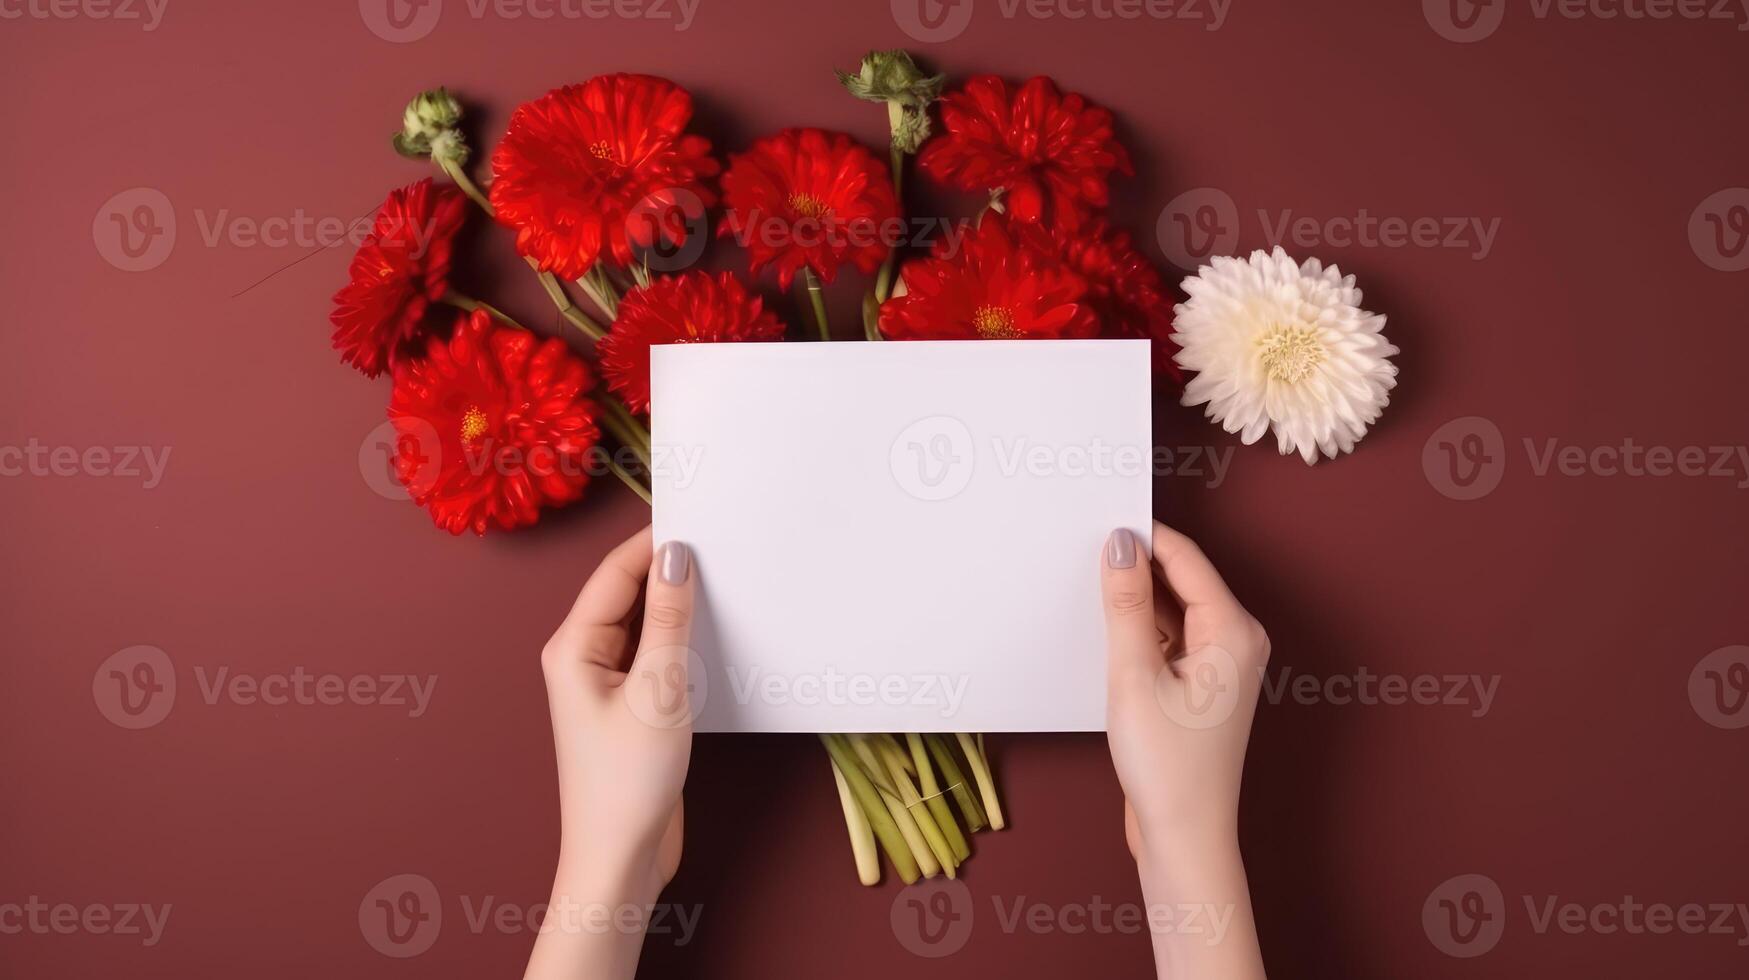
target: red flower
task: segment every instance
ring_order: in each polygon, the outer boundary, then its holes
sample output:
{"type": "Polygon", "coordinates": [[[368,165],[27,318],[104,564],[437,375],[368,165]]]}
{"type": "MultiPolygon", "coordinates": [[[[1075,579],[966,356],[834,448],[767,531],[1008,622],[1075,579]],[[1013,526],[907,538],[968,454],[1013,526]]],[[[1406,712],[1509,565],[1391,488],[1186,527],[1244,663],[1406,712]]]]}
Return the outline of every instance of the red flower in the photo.
{"type": "Polygon", "coordinates": [[[645,413],[649,408],[650,348],[653,344],[783,340],[785,325],[763,308],[761,300],[747,291],[729,272],[712,275],[694,270],[678,276],[657,278],[650,285],[630,292],[620,304],[618,316],[608,336],[598,344],[601,367],[610,388],[621,396],[632,410],[645,413]]]}
{"type": "Polygon", "coordinates": [[[389,411],[398,438],[393,469],[416,503],[430,510],[437,525],[457,535],[468,529],[483,535],[489,525],[507,530],[534,523],[542,506],[558,506],[579,499],[588,478],[588,457],[600,434],[594,420],[597,407],[586,396],[593,382],[586,364],[557,339],[542,340],[523,330],[496,324],[482,311],[462,318],[450,339],[431,339],[426,358],[397,366],[389,411]]]}
{"type": "Polygon", "coordinates": [[[1033,77],[1010,96],[1008,85],[996,76],[979,76],[941,99],[944,135],[925,144],[918,161],[922,171],[936,181],[964,190],[1004,189],[1009,212],[1022,221],[1042,221],[1048,205],[1052,222],[1063,227],[1079,224],[1089,208],[1107,205],[1107,179],[1112,170],[1133,173],[1127,153],[1114,139],[1112,115],[1106,110],[1089,104],[1078,94],[1061,95],[1049,77],[1033,77]]]}
{"type": "Polygon", "coordinates": [[[1095,335],[1098,325],[1092,308],[1086,303],[1087,283],[1029,236],[1016,235],[1002,218],[990,214],[958,244],[952,236],[937,241],[934,257],[905,263],[901,272],[904,295],[896,295],[881,307],[880,328],[885,336],[902,340],[1087,338],[1095,335]]]}
{"type": "Polygon", "coordinates": [[[722,182],[728,216],[718,235],[733,236],[750,251],[752,273],[774,264],[780,286],[786,289],[805,265],[827,283],[832,282],[840,265],[851,264],[871,274],[888,255],[891,226],[899,214],[887,166],[871,152],[844,135],[813,129],[791,129],[757,141],[747,153],[734,155],[722,182]]]}
{"type": "Polygon", "coordinates": [[[333,347],[342,352],[342,359],[372,378],[416,352],[423,319],[429,304],[440,299],[447,289],[453,239],[465,218],[466,203],[459,189],[448,185],[435,188],[431,179],[425,179],[391,192],[376,215],[372,231],[355,254],[349,268],[350,281],[335,294],[330,319],[334,327],[333,347]]]}
{"type": "Polygon", "coordinates": [[[1073,232],[1058,231],[1053,237],[1066,263],[1086,280],[1089,286],[1088,298],[1102,324],[1102,336],[1152,340],[1152,360],[1155,372],[1169,375],[1182,385],[1183,377],[1173,358],[1179,347],[1169,338],[1173,331],[1173,305],[1158,270],[1132,246],[1129,234],[1108,224],[1104,219],[1099,219],[1073,232]]]}
{"type": "Polygon", "coordinates": [[[701,181],[720,171],[707,139],[682,133],[693,111],[689,92],[662,78],[616,73],[597,77],[581,85],[557,89],[514,110],[505,138],[493,155],[490,197],[499,221],[515,230],[518,251],[564,279],[579,279],[606,251],[620,266],[633,262],[633,245],[646,248],[662,240],[679,246],[687,239],[687,222],[699,218],[715,198],[701,181]]]}

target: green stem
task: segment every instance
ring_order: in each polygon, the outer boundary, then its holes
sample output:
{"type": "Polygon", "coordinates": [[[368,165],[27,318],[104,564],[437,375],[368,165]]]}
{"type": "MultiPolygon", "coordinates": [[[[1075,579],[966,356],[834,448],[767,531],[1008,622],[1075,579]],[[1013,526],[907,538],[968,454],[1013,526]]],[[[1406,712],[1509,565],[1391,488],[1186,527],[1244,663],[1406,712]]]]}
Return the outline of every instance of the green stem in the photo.
{"type": "MultiPolygon", "coordinates": [[[[544,289],[563,317],[592,340],[598,341],[605,336],[605,330],[591,318],[575,306],[551,273],[540,270],[538,261],[527,257],[528,264],[535,269],[544,289]]],[[[459,188],[489,216],[495,218],[495,210],[488,198],[473,182],[457,162],[449,159],[433,158],[437,166],[456,183],[459,188]]]]}
{"type": "MultiPolygon", "coordinates": [[[[890,297],[899,248],[896,246],[889,251],[878,272],[875,287],[875,297],[878,303],[883,303],[890,297]]],[[[891,172],[896,200],[902,200],[903,170],[905,155],[896,144],[890,148],[891,172]]]]}
{"type": "Polygon", "coordinates": [[[564,318],[580,330],[593,341],[598,341],[606,337],[606,332],[601,325],[575,306],[555,276],[551,272],[540,270],[538,261],[529,257],[526,262],[535,270],[542,285],[551,300],[564,318]]]}
{"type": "Polygon", "coordinates": [[[924,799],[953,854],[956,861],[962,863],[970,857],[969,845],[960,830],[935,777],[935,773],[920,735],[910,732],[905,736],[912,764],[916,770],[924,799]]]}
{"type": "Polygon", "coordinates": [[[604,313],[610,322],[617,318],[618,294],[613,285],[606,276],[599,264],[575,281],[595,305],[604,313]]]}
{"type": "Polygon", "coordinates": [[[889,757],[896,758],[909,774],[915,774],[913,763],[905,749],[892,734],[884,733],[870,736],[878,745],[882,752],[889,757]]]}
{"type": "Polygon", "coordinates": [[[944,736],[936,734],[924,735],[924,741],[947,783],[948,787],[966,818],[968,829],[975,832],[984,828],[988,821],[972,785],[968,783],[954,756],[951,745],[944,736]]]}
{"type": "Polygon", "coordinates": [[[495,217],[495,209],[486,196],[454,159],[433,157],[434,161],[443,173],[450,177],[462,191],[484,210],[490,216],[495,217]]]}
{"type": "Polygon", "coordinates": [[[882,801],[917,863],[923,877],[930,878],[940,873],[942,869],[927,841],[914,814],[906,807],[896,786],[890,779],[872,779],[872,773],[886,774],[886,767],[867,735],[857,734],[843,737],[862,761],[882,801]]]}
{"type": "Polygon", "coordinates": [[[844,815],[860,882],[867,887],[879,884],[880,873],[874,833],[865,814],[855,798],[845,777],[837,764],[829,759],[844,815]]]}
{"type": "Polygon", "coordinates": [[[895,798],[899,795],[896,786],[886,777],[885,768],[865,738],[859,735],[843,736],[847,746],[852,750],[854,756],[861,765],[865,774],[882,793],[895,798]]]}
{"type": "Polygon", "coordinates": [[[972,736],[966,733],[957,733],[956,737],[964,753],[973,772],[991,828],[998,831],[1004,829],[1005,823],[993,781],[993,774],[979,747],[974,741],[972,736]]]}
{"type": "Polygon", "coordinates": [[[622,401],[616,397],[604,392],[600,397],[609,414],[615,416],[626,429],[632,434],[647,456],[651,449],[651,434],[622,401]]]}
{"type": "Polygon", "coordinates": [[[612,435],[638,458],[640,464],[647,472],[652,468],[649,453],[640,442],[637,430],[627,426],[621,418],[615,415],[607,404],[612,400],[608,398],[600,398],[597,403],[603,405],[604,410],[599,419],[602,427],[612,435]]]}
{"type": "Polygon", "coordinates": [[[874,293],[865,294],[862,310],[862,317],[865,335],[865,339],[871,341],[879,341],[884,339],[880,332],[879,325],[879,313],[881,306],[874,293]]]}
{"type": "Polygon", "coordinates": [[[832,340],[828,317],[824,303],[821,285],[812,268],[804,268],[804,283],[812,306],[822,342],[832,340]]]}
{"type": "Polygon", "coordinates": [[[842,736],[821,734],[820,738],[829,754],[848,783],[852,793],[868,819],[871,827],[900,877],[907,884],[912,884],[918,879],[920,872],[915,859],[877,791],[857,763],[842,736]]]}
{"type": "Polygon", "coordinates": [[[936,821],[931,808],[927,806],[912,783],[904,767],[909,760],[896,748],[888,748],[883,745],[882,754],[892,780],[899,789],[899,798],[906,811],[912,818],[935,861],[948,878],[955,878],[957,862],[956,853],[936,821]]]}
{"type": "Polygon", "coordinates": [[[467,312],[484,311],[499,321],[514,328],[526,330],[527,328],[499,309],[487,302],[457,293],[452,290],[446,292],[441,298],[441,302],[467,312]]]}
{"type": "Polygon", "coordinates": [[[636,287],[637,283],[623,272],[603,263],[597,267],[602,273],[607,282],[615,288],[621,297],[636,287]]]}
{"type": "Polygon", "coordinates": [[[651,492],[631,473],[622,466],[610,454],[606,457],[608,467],[615,476],[648,504],[653,504],[651,492]]]}

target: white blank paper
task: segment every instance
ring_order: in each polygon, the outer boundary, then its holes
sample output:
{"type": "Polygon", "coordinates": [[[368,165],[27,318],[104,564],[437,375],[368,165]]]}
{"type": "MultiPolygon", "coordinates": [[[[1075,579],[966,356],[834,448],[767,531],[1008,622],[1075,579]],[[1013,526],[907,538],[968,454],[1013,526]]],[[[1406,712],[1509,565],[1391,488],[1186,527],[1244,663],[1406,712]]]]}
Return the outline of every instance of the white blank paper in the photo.
{"type": "Polygon", "coordinates": [[[693,549],[700,586],[690,684],[697,731],[708,732],[1103,731],[1106,658],[1099,583],[1101,550],[1111,529],[1129,527],[1147,547],[1151,522],[1151,421],[1149,347],[1144,340],[1065,341],[733,343],[662,346],[652,350],[655,540],[682,540],[693,549]]]}

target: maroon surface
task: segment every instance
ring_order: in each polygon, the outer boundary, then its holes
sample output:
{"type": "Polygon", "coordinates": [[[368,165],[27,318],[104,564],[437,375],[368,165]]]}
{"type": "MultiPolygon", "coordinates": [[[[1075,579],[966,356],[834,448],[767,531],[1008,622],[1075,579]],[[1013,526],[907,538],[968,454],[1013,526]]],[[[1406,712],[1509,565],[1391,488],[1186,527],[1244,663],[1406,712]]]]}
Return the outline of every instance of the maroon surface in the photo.
{"type": "MultiPolygon", "coordinates": [[[[1749,902],[1745,712],[1710,688],[1703,656],[1748,640],[1743,463],[1728,477],[1538,473],[1531,446],[1739,446],[1744,442],[1747,272],[1728,272],[1745,197],[1703,200],[1749,181],[1749,141],[1733,110],[1749,95],[1742,12],[1732,21],[1571,17],[1514,1],[1493,36],[1459,45],[1435,32],[1438,3],[1236,3],[1219,30],[1175,20],[1040,19],[981,0],[962,34],[936,45],[907,38],[885,4],[702,3],[692,24],[474,16],[452,0],[429,37],[398,45],[373,35],[356,4],[170,2],[158,27],[10,3],[0,33],[10,147],[0,160],[7,244],[0,284],[11,305],[0,372],[0,447],[171,447],[164,478],[21,476],[0,478],[6,569],[0,727],[0,974],[10,977],[484,977],[516,974],[532,938],[525,928],[468,920],[488,900],[525,909],[545,897],[557,836],[551,750],[536,652],[598,556],[645,521],[643,504],[612,485],[529,534],[451,540],[416,509],[373,493],[357,461],[387,392],[336,363],[323,318],[351,249],[240,243],[231,233],[270,218],[351,219],[424,170],[387,147],[401,104],[419,86],[445,82],[475,103],[475,146],[490,147],[514,102],[603,70],[662,72],[697,92],[703,130],[728,149],[784,124],[824,124],[879,141],[883,114],[840,93],[829,74],[872,46],[906,45],[944,71],[1050,75],[1116,110],[1140,170],[1116,205],[1156,257],[1155,219],[1184,190],[1217,187],[1236,203],[1239,248],[1261,246],[1284,216],[1499,219],[1490,250],[1352,242],[1329,224],[1292,249],[1355,271],[1403,351],[1398,397],[1355,456],[1315,468],[1240,446],[1222,483],[1163,477],[1157,513],[1199,537],[1276,639],[1272,679],[1476,674],[1499,680],[1492,707],[1281,702],[1260,712],[1247,775],[1243,833],[1267,958],[1275,976],[1630,976],[1741,977],[1749,926],[1696,935],[1537,927],[1548,897],[1582,906],[1749,902]],[[339,675],[435,674],[430,708],[207,702],[200,683],[218,670],[260,677],[298,670],[339,675]],[[426,876],[442,896],[442,931],[424,954],[393,960],[367,944],[358,909],[374,885],[401,872],[426,876]],[[112,725],[93,700],[105,658],[139,644],[165,651],[179,686],[171,714],[141,731],[112,725]],[[117,269],[111,195],[142,186],[163,193],[178,225],[174,250],[148,272],[117,269]],[[1465,873],[1498,885],[1499,944],[1465,960],[1441,952],[1436,889],[1465,873]],[[171,904],[161,942],[94,929],[15,931],[30,898],[78,907],[171,904]],[[1503,480],[1481,500],[1453,500],[1442,445],[1467,445],[1441,425],[1473,415],[1498,426],[1503,480]]],[[[938,960],[911,956],[889,924],[897,887],[858,888],[820,750],[808,738],[702,737],[695,748],[685,865],[668,898],[703,913],[689,944],[652,943],[649,977],[1138,976],[1148,972],[1145,936],[1002,927],[1016,899],[1061,911],[1140,900],[1120,832],[1120,796],[1098,737],[1004,737],[995,746],[1013,829],[976,842],[973,929],[963,951],[938,960]]],[[[530,319],[549,314],[499,232],[480,230],[470,248],[496,257],[475,285],[530,319]]],[[[1234,447],[1220,431],[1162,398],[1161,445],[1234,447]]]]}

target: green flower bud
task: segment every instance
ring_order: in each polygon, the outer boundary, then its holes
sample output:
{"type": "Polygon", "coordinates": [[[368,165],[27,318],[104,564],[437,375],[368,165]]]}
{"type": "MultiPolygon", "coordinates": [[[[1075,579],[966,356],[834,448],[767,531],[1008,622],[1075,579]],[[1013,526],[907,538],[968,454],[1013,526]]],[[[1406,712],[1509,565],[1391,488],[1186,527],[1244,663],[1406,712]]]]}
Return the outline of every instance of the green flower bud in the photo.
{"type": "Polygon", "coordinates": [[[464,138],[458,128],[462,113],[461,105],[442,87],[420,93],[411,100],[404,111],[402,130],[394,135],[393,144],[397,152],[409,157],[448,160],[459,164],[465,161],[469,152],[464,138]]]}
{"type": "Polygon", "coordinates": [[[929,134],[928,106],[939,97],[945,79],[944,75],[925,76],[905,50],[871,51],[864,57],[857,75],[837,71],[838,79],[850,93],[859,99],[887,104],[893,146],[902,153],[915,153],[929,134]]]}
{"type": "Polygon", "coordinates": [[[871,51],[862,60],[859,73],[855,75],[837,71],[838,79],[852,95],[868,101],[897,103],[908,108],[922,109],[939,97],[945,79],[945,75],[925,76],[905,50],[871,51]]]}

